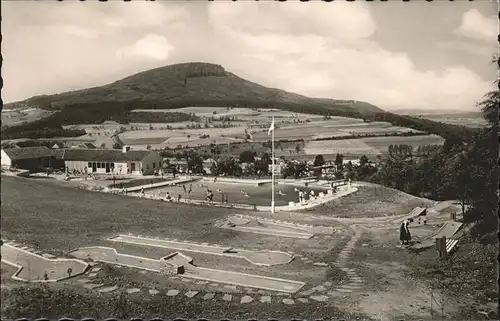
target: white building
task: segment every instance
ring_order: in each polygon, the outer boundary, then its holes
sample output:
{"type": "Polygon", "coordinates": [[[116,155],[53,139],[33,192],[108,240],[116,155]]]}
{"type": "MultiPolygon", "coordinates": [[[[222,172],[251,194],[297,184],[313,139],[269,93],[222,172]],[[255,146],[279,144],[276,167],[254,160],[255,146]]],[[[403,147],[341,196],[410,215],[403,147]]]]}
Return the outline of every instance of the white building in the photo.
{"type": "Polygon", "coordinates": [[[61,158],[64,160],[66,168],[69,172],[76,171],[80,173],[119,174],[151,175],[162,168],[163,159],[157,152],[151,151],[142,151],[130,150],[126,145],[122,150],[112,149],[77,149],[79,148],[65,149],[61,158]]]}

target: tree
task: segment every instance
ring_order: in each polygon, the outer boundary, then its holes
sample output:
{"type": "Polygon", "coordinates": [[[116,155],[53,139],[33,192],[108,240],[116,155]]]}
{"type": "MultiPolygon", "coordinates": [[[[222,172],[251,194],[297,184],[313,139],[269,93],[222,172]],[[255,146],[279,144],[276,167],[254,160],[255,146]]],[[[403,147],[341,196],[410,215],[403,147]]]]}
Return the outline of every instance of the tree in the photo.
{"type": "Polygon", "coordinates": [[[326,163],[325,162],[323,155],[320,154],[316,156],[314,160],[313,166],[317,167],[318,166],[322,166],[326,163]]]}
{"type": "Polygon", "coordinates": [[[468,154],[470,165],[470,191],[471,207],[466,213],[465,219],[468,221],[474,221],[478,223],[472,230],[473,235],[480,237],[491,235],[490,240],[495,241],[496,237],[495,235],[498,224],[497,208],[498,202],[498,182],[499,173],[497,161],[498,157],[498,106],[500,106],[500,91],[496,90],[486,94],[483,99],[478,105],[489,125],[478,134],[473,144],[468,149],[468,154]]]}
{"type": "Polygon", "coordinates": [[[203,160],[200,156],[200,155],[194,152],[192,152],[187,155],[187,162],[188,170],[192,172],[193,173],[203,173],[203,160]]]}
{"type": "Polygon", "coordinates": [[[337,168],[337,170],[342,171],[343,167],[343,155],[342,155],[338,153],[337,153],[335,161],[335,164],[337,168]]]}
{"type": "MultiPolygon", "coordinates": [[[[323,155],[320,154],[315,157],[313,164],[314,167],[320,167],[324,165],[325,163],[325,161],[323,155]]],[[[314,175],[317,176],[321,176],[322,172],[322,169],[320,168],[314,170],[314,175]]]]}
{"type": "Polygon", "coordinates": [[[240,163],[253,163],[255,159],[255,152],[253,152],[249,150],[245,150],[239,155],[239,159],[240,163]]]}
{"type": "Polygon", "coordinates": [[[367,156],[365,155],[364,155],[360,157],[360,166],[366,166],[364,165],[368,164],[369,160],[367,156]]]}

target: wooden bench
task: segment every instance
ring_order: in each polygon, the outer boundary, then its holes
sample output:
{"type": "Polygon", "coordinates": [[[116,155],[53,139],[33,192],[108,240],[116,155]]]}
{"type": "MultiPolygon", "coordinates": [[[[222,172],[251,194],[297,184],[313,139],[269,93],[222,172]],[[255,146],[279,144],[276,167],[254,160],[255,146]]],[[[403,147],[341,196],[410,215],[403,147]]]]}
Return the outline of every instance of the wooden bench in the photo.
{"type": "Polygon", "coordinates": [[[455,249],[457,244],[458,244],[458,240],[452,239],[447,239],[446,242],[446,253],[449,254],[455,249]]]}

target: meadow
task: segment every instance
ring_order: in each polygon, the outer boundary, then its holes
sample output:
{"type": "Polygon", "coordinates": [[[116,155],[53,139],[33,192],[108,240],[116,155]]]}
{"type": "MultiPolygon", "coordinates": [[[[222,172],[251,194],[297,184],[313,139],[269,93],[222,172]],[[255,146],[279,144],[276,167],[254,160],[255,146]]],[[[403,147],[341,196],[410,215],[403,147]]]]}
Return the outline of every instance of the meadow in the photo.
{"type": "Polygon", "coordinates": [[[53,114],[53,112],[37,108],[28,108],[30,109],[16,110],[10,109],[2,110],[1,114],[1,118],[2,126],[11,126],[18,125],[24,122],[30,122],[44,118],[49,116],[53,114]]]}
{"type": "Polygon", "coordinates": [[[372,137],[353,139],[319,141],[313,141],[307,142],[304,148],[304,152],[308,155],[327,154],[331,154],[340,153],[346,156],[351,155],[365,155],[369,156],[376,155],[387,152],[390,145],[401,144],[411,145],[415,148],[421,145],[441,145],[445,142],[442,137],[435,135],[426,135],[422,136],[412,136],[406,137],[402,136],[372,137]]]}

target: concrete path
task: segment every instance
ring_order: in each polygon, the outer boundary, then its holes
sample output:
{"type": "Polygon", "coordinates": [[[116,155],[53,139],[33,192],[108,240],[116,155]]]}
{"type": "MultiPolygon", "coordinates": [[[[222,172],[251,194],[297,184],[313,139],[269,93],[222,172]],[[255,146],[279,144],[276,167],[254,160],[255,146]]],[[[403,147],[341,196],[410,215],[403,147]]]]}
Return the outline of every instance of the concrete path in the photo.
{"type": "Polygon", "coordinates": [[[161,182],[151,184],[147,184],[139,186],[130,187],[125,189],[128,192],[134,192],[139,191],[142,189],[146,190],[149,189],[161,187],[187,183],[192,182],[201,179],[197,177],[185,177],[187,178],[172,179],[174,180],[161,182]]]}
{"type": "Polygon", "coordinates": [[[12,277],[13,279],[26,282],[54,282],[62,280],[82,274],[87,270],[88,264],[82,261],[74,259],[60,259],[48,258],[11,245],[7,242],[1,246],[1,261],[6,264],[19,268],[12,277]]]}
{"type": "Polygon", "coordinates": [[[293,259],[293,255],[285,252],[277,251],[253,251],[240,249],[236,249],[229,247],[224,247],[200,244],[189,242],[183,242],[167,240],[154,239],[150,238],[126,235],[121,235],[107,239],[111,241],[117,242],[154,247],[178,250],[179,251],[183,251],[223,256],[245,259],[251,263],[256,265],[267,266],[286,264],[290,263],[293,259]]]}

